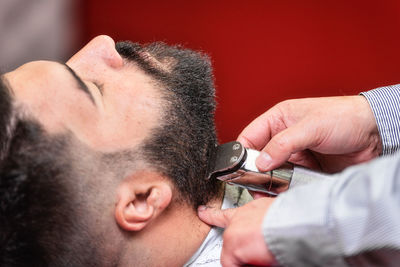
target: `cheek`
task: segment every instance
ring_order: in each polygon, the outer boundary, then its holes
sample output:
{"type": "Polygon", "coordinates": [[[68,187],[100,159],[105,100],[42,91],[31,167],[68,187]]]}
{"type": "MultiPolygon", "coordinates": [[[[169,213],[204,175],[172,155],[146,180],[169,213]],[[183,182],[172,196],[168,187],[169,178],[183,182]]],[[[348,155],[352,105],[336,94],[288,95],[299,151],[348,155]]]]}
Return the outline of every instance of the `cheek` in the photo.
{"type": "Polygon", "coordinates": [[[58,88],[54,90],[55,86],[44,85],[46,86],[41,86],[41,90],[33,90],[33,87],[26,91],[19,90],[17,97],[19,101],[28,111],[30,113],[41,122],[48,132],[55,133],[69,129],[79,129],[93,124],[96,120],[96,113],[94,108],[90,106],[90,102],[79,94],[70,93],[66,93],[66,91],[58,88]]]}
{"type": "Polygon", "coordinates": [[[79,137],[79,135],[85,132],[94,132],[99,122],[99,114],[89,101],[85,101],[87,99],[66,97],[61,100],[58,100],[57,105],[53,105],[50,109],[48,109],[47,115],[42,115],[42,117],[47,116],[49,121],[53,123],[53,127],[49,122],[47,126],[56,129],[61,128],[69,130],[73,132],[79,137]],[[54,127],[58,125],[58,128],[54,127]]]}
{"type": "Polygon", "coordinates": [[[117,105],[113,107],[108,104],[106,112],[99,123],[98,122],[97,127],[93,133],[97,133],[88,136],[90,144],[100,150],[109,152],[121,149],[132,148],[141,143],[151,134],[151,129],[157,126],[159,123],[160,114],[158,106],[155,101],[139,101],[136,98],[135,105],[125,100],[116,100],[115,102],[117,105]]]}

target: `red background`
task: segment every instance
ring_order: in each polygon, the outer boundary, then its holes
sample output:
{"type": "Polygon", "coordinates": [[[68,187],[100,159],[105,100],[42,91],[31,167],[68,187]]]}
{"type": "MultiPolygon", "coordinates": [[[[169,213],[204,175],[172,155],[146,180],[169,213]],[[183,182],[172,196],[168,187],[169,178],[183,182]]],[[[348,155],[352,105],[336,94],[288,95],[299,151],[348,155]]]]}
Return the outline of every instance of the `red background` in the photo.
{"type": "Polygon", "coordinates": [[[161,40],[171,44],[179,43],[191,48],[204,51],[212,57],[216,78],[218,106],[216,116],[218,133],[221,143],[233,140],[250,121],[276,103],[285,99],[316,96],[348,95],[381,86],[400,82],[400,70],[398,66],[400,59],[400,1],[246,1],[136,1],[122,0],[116,1],[86,0],[83,11],[83,44],[98,34],[108,34],[117,41],[127,39],[140,42],[148,42],[161,40]]]}

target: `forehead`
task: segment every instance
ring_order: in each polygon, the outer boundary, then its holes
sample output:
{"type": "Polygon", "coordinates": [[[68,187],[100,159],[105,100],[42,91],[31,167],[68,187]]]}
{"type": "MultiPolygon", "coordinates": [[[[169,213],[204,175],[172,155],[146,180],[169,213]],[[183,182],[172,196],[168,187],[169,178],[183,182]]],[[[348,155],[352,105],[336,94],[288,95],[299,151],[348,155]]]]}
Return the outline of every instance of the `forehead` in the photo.
{"type": "Polygon", "coordinates": [[[133,64],[128,64],[117,71],[93,69],[89,65],[87,70],[81,67],[77,73],[85,83],[96,100],[96,104],[91,102],[88,94],[79,89],[79,85],[69,71],[61,63],[40,61],[26,64],[13,72],[5,75],[15,96],[15,102],[21,105],[41,123],[48,132],[55,133],[70,132],[82,142],[97,150],[109,152],[135,147],[150,135],[152,129],[160,124],[162,106],[160,91],[150,77],[133,64]],[[93,83],[94,79],[103,85],[103,92],[99,92],[98,88],[93,83]]]}

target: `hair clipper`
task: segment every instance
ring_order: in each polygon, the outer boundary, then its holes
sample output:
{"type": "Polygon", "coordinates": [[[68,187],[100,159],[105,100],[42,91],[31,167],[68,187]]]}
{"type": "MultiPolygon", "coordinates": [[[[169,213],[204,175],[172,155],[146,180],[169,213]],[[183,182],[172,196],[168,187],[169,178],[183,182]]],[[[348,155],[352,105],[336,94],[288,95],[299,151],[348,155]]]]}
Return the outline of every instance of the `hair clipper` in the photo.
{"type": "Polygon", "coordinates": [[[234,141],[225,144],[217,145],[210,156],[207,174],[207,179],[212,179],[216,178],[222,181],[253,191],[261,192],[271,196],[276,196],[280,193],[285,191],[294,186],[308,183],[317,180],[326,179],[330,177],[329,175],[310,170],[287,162],[277,169],[265,172],[260,172],[256,166],[255,161],[260,152],[249,148],[244,148],[240,142],[234,141]]]}

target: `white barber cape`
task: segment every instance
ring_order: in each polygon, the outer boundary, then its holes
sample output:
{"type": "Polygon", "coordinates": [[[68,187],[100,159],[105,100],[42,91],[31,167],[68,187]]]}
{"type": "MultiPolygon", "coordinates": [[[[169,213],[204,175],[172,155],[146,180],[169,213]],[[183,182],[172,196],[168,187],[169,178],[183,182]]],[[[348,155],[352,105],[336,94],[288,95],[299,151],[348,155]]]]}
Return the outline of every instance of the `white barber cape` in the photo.
{"type": "MultiPolygon", "coordinates": [[[[184,266],[185,267],[192,267],[196,266],[209,267],[214,267],[221,266],[220,259],[222,247],[223,242],[222,237],[224,229],[217,227],[212,227],[206,238],[196,252],[184,266]]],[[[238,187],[236,187],[226,184],[225,192],[223,201],[222,205],[222,209],[235,208],[243,205],[252,200],[252,198],[248,191],[238,187]]]]}

